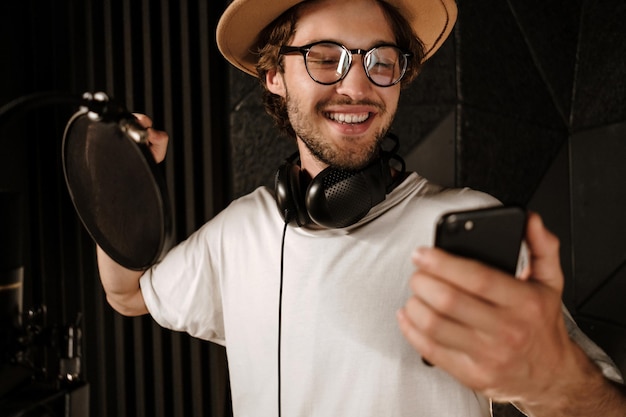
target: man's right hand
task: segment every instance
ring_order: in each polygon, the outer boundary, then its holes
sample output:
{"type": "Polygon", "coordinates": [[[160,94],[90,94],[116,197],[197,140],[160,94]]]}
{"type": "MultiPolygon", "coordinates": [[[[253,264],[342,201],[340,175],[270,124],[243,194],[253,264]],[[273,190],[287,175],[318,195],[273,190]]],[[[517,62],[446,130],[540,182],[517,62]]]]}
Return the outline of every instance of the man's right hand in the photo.
{"type": "Polygon", "coordinates": [[[159,163],[163,161],[166,155],[169,138],[167,133],[163,131],[154,129],[151,118],[143,114],[137,113],[133,114],[142,126],[148,129],[149,136],[148,139],[150,149],[157,163],[159,163]]]}

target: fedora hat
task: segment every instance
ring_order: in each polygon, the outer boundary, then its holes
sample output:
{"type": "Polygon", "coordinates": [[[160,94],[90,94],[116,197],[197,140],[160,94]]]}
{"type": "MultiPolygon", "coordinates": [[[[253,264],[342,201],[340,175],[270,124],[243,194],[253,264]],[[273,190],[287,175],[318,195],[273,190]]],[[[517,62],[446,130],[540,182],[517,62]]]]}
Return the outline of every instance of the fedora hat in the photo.
{"type": "MultiPolygon", "coordinates": [[[[255,66],[258,58],[255,52],[258,36],[263,29],[288,9],[304,0],[234,0],[227,8],[218,22],[216,37],[218,48],[225,58],[236,67],[251,75],[256,76],[255,66]]],[[[406,19],[425,48],[425,54],[424,61],[432,56],[441,45],[451,32],[456,20],[457,10],[455,0],[384,0],[390,4],[395,6],[406,19]]]]}

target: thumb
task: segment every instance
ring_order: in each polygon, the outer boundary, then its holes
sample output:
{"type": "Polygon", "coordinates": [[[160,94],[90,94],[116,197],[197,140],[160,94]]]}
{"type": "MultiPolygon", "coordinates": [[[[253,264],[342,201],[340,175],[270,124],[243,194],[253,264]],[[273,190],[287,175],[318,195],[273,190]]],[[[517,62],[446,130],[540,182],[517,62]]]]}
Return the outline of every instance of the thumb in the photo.
{"type": "Polygon", "coordinates": [[[528,217],[526,231],[526,240],[529,250],[531,279],[542,283],[562,293],[564,282],[563,274],[560,262],[559,239],[546,228],[541,218],[537,213],[529,212],[528,217]]]}

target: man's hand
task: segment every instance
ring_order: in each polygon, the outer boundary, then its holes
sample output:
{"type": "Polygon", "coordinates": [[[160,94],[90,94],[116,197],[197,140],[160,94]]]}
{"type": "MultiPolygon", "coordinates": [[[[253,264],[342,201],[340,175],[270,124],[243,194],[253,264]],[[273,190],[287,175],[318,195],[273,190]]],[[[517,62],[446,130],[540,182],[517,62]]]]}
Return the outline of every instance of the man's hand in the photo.
{"type": "Polygon", "coordinates": [[[163,161],[166,155],[169,138],[168,134],[166,132],[154,129],[151,118],[143,114],[135,113],[133,114],[142,126],[148,129],[149,138],[148,139],[150,149],[157,163],[159,163],[163,161]]]}
{"type": "Polygon", "coordinates": [[[139,281],[144,271],[135,271],[124,268],[112,259],[97,245],[97,262],[101,281],[106,294],[107,301],[113,309],[125,316],[136,316],[148,313],[140,288],[139,281]]]}
{"type": "Polygon", "coordinates": [[[574,393],[592,380],[604,387],[605,382],[598,369],[568,336],[562,313],[563,274],[560,265],[558,239],[545,228],[539,216],[531,213],[528,218],[526,238],[530,254],[530,268],[521,280],[473,260],[457,257],[435,248],[418,248],[414,254],[413,261],[417,268],[410,281],[412,295],[398,315],[401,330],[410,344],[430,362],[449,373],[466,386],[498,401],[510,401],[519,404],[527,410],[548,410],[553,413],[571,405],[571,394],[587,398],[584,392],[574,393]]]}

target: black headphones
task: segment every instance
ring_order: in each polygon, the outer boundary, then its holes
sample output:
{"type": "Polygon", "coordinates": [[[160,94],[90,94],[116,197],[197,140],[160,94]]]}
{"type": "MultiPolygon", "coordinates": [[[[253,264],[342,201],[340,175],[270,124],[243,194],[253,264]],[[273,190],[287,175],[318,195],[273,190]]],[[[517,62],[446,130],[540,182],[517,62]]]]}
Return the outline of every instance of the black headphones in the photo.
{"type": "Polygon", "coordinates": [[[315,224],[328,228],[342,228],[354,224],[364,217],[372,207],[384,200],[387,194],[402,180],[405,169],[404,161],[396,153],[399,146],[398,137],[388,132],[387,137],[395,143],[391,151],[380,150],[380,156],[363,169],[355,171],[344,170],[328,167],[311,180],[304,191],[303,185],[309,183],[309,178],[300,168],[298,162],[298,153],[291,155],[275,174],[275,198],[281,215],[287,223],[295,219],[299,226],[315,224]],[[391,158],[401,163],[401,173],[396,180],[392,177],[390,163],[391,158]]]}

